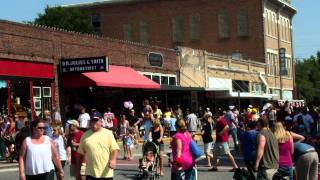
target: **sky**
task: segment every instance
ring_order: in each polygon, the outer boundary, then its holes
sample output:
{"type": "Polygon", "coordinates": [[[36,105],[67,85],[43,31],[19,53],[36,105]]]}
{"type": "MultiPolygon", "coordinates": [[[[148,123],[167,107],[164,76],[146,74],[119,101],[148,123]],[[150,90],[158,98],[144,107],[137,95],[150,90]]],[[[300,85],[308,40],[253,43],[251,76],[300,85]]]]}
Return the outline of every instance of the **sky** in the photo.
{"type": "MultiPolygon", "coordinates": [[[[318,13],[320,5],[320,0],[292,0],[293,6],[297,9],[297,13],[294,17],[293,22],[293,32],[294,54],[295,58],[301,59],[310,57],[311,55],[315,55],[317,51],[320,51],[320,13],[318,13]]],[[[39,13],[43,13],[44,10],[47,5],[52,6],[80,3],[98,1],[96,0],[1,0],[0,13],[0,19],[18,22],[22,22],[31,21],[35,19],[39,13]]]]}

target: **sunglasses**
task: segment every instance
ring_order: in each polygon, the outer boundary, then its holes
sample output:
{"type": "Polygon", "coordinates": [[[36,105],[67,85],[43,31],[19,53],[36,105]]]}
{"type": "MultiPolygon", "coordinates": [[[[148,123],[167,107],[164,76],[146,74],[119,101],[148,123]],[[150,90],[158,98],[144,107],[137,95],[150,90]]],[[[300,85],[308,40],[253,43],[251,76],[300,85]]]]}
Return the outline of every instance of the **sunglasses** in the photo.
{"type": "Polygon", "coordinates": [[[37,127],[37,129],[42,130],[46,129],[44,128],[46,127],[37,127]]]}

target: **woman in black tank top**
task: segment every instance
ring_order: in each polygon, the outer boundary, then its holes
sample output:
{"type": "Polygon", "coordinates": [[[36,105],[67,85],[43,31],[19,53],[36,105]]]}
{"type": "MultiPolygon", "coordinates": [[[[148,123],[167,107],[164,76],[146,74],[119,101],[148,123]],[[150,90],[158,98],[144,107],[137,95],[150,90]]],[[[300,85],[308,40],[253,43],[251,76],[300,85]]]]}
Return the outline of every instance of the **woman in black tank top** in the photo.
{"type": "Polygon", "coordinates": [[[150,132],[152,138],[152,142],[158,145],[160,153],[159,156],[159,169],[156,171],[160,171],[159,172],[162,177],[164,174],[162,168],[163,170],[163,160],[164,144],[162,138],[163,138],[164,130],[159,119],[157,119],[153,122],[153,126],[150,132]]]}

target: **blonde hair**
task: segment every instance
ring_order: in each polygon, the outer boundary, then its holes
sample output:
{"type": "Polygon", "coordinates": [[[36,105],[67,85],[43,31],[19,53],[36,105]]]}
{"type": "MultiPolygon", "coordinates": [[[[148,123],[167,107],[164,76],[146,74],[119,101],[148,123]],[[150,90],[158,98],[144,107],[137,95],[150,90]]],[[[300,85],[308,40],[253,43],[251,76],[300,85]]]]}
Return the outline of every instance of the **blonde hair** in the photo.
{"type": "Polygon", "coordinates": [[[187,129],[186,122],[182,119],[180,119],[176,121],[176,125],[178,130],[186,131],[187,129]]]}
{"type": "Polygon", "coordinates": [[[274,126],[274,134],[279,143],[283,143],[288,141],[290,137],[287,132],[284,128],[281,122],[276,122],[274,126]]]}
{"type": "Polygon", "coordinates": [[[56,125],[52,127],[52,130],[55,130],[53,129],[57,130],[58,134],[62,136],[64,136],[64,133],[62,131],[60,126],[56,125]]]}
{"type": "Polygon", "coordinates": [[[156,126],[157,127],[161,125],[161,121],[159,119],[155,119],[157,120],[154,120],[153,124],[154,128],[156,126]]]}

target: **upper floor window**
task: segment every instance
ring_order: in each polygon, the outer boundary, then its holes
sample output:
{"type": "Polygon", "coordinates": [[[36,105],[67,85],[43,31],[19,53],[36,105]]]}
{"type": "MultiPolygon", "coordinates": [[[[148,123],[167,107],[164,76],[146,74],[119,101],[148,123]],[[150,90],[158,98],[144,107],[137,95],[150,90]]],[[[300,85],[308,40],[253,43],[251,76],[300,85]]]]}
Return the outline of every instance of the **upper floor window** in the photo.
{"type": "Polygon", "coordinates": [[[190,41],[199,41],[200,39],[200,15],[198,14],[194,15],[192,15],[189,17],[190,29],[190,41]]]}
{"type": "Polygon", "coordinates": [[[123,24],[123,30],[124,40],[131,41],[133,40],[132,35],[133,35],[132,30],[132,25],[129,23],[125,24],[123,24]]]}
{"type": "Polygon", "coordinates": [[[140,29],[140,42],[144,44],[149,44],[149,26],[147,22],[145,21],[140,21],[140,25],[139,23],[140,29]]]}
{"type": "Polygon", "coordinates": [[[182,43],[184,38],[184,20],[182,16],[177,16],[172,18],[172,39],[174,43],[182,43]]]}
{"type": "Polygon", "coordinates": [[[219,38],[230,38],[230,17],[228,12],[227,11],[223,11],[218,14],[218,26],[219,38]]]}
{"type": "Polygon", "coordinates": [[[249,24],[248,11],[246,9],[243,9],[239,10],[239,11],[237,15],[237,27],[238,35],[241,36],[248,36],[249,34],[249,24]]]}
{"type": "Polygon", "coordinates": [[[101,21],[100,14],[95,14],[91,15],[91,22],[93,26],[94,30],[95,33],[99,35],[101,35],[101,21]]]}

